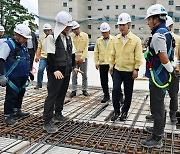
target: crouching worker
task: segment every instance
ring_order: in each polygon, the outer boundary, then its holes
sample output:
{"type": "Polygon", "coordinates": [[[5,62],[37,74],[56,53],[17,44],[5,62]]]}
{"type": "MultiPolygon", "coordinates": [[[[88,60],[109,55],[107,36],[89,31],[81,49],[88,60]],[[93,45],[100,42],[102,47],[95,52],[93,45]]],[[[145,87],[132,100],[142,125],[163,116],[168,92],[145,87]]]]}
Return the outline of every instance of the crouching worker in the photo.
{"type": "Polygon", "coordinates": [[[20,24],[15,27],[14,32],[14,38],[8,40],[3,43],[0,47],[1,50],[0,55],[0,85],[2,86],[6,86],[6,91],[4,107],[4,123],[8,125],[13,125],[17,121],[13,118],[16,117],[25,117],[29,116],[29,113],[23,112],[21,111],[23,97],[25,93],[25,88],[28,80],[29,74],[31,77],[32,81],[33,80],[33,76],[34,75],[30,74],[30,61],[28,52],[26,47],[25,44],[28,38],[31,38],[31,30],[26,25],[20,24]]]}

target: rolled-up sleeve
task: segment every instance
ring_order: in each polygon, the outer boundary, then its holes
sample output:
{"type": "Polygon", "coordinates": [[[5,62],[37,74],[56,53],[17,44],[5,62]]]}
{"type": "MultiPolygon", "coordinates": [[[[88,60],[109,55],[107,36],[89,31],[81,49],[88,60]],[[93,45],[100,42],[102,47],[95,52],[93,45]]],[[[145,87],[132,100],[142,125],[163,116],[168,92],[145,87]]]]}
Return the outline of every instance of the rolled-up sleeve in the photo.
{"type": "Polygon", "coordinates": [[[6,44],[5,42],[1,44],[0,49],[0,58],[6,60],[9,55],[10,51],[10,49],[7,43],[6,44]]]}

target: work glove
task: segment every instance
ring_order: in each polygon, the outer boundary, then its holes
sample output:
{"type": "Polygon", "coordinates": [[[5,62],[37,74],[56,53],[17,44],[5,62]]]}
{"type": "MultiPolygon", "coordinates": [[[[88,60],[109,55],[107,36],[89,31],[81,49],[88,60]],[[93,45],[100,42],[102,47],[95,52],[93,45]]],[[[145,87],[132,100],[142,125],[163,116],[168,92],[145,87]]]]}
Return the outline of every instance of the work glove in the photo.
{"type": "Polygon", "coordinates": [[[0,78],[0,85],[4,87],[6,86],[7,82],[7,78],[3,75],[1,75],[0,78]]]}
{"type": "Polygon", "coordinates": [[[34,79],[34,74],[33,76],[32,72],[29,72],[29,76],[31,81],[35,80],[34,79]]]}

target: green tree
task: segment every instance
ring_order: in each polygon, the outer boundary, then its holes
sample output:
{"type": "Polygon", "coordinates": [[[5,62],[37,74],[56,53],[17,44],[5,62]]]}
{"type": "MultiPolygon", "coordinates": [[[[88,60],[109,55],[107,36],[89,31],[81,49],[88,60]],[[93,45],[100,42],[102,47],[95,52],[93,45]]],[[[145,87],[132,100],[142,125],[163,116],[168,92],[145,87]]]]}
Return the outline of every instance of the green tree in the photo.
{"type": "Polygon", "coordinates": [[[1,24],[2,25],[5,27],[6,33],[8,36],[12,36],[13,34],[14,27],[18,24],[23,23],[23,21],[27,20],[31,21],[29,23],[29,27],[33,30],[34,30],[38,27],[37,24],[34,24],[35,17],[34,14],[27,12],[29,11],[20,4],[20,0],[0,0],[0,4],[1,24]]]}

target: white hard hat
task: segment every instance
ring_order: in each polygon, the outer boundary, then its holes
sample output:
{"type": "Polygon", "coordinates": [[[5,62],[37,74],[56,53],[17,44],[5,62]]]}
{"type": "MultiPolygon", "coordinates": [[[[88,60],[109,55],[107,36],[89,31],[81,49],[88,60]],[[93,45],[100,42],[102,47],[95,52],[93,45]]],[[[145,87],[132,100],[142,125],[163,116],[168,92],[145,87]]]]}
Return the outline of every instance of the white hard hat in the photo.
{"type": "Polygon", "coordinates": [[[81,26],[77,23],[79,22],[73,21],[72,21],[72,30],[77,28],[81,26]]]}
{"type": "Polygon", "coordinates": [[[0,31],[5,31],[4,27],[2,26],[0,26],[0,31]]]}
{"type": "Polygon", "coordinates": [[[171,17],[167,15],[166,18],[167,18],[166,21],[166,27],[170,26],[170,25],[174,24],[174,23],[171,17]]]}
{"type": "Polygon", "coordinates": [[[22,36],[26,38],[32,38],[31,33],[31,31],[29,27],[23,24],[19,24],[14,28],[14,32],[15,32],[22,36]]]}
{"type": "Polygon", "coordinates": [[[104,22],[103,22],[100,27],[100,31],[102,32],[106,32],[110,31],[110,27],[108,23],[104,22]]]}
{"type": "Polygon", "coordinates": [[[165,7],[160,4],[155,4],[151,6],[150,6],[147,10],[146,18],[144,19],[146,19],[151,16],[156,15],[167,15],[167,13],[165,7]]]}
{"type": "Polygon", "coordinates": [[[56,21],[56,23],[54,31],[54,34],[55,40],[61,32],[68,26],[72,26],[72,17],[68,12],[62,11],[58,13],[55,19],[56,21]]]}
{"type": "Polygon", "coordinates": [[[43,25],[43,30],[51,30],[52,28],[50,24],[47,23],[43,25]]]}
{"type": "Polygon", "coordinates": [[[118,23],[117,21],[118,26],[120,24],[126,24],[130,22],[131,22],[131,18],[129,14],[127,13],[121,13],[118,18],[118,23]]]}

